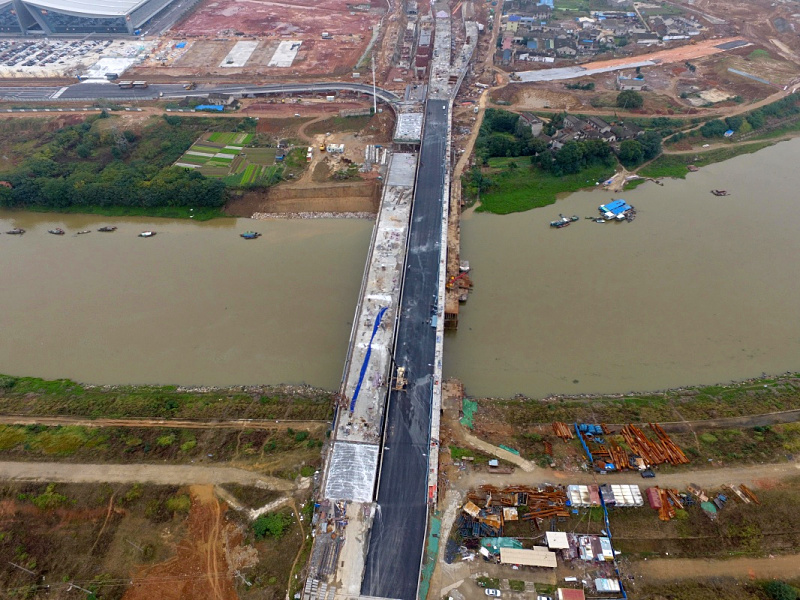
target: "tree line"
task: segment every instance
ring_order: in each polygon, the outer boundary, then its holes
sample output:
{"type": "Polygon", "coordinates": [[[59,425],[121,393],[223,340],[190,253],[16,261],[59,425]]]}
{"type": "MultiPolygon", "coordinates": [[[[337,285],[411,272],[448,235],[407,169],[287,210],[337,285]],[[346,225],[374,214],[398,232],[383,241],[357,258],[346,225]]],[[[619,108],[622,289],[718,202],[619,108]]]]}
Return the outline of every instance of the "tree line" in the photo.
{"type": "Polygon", "coordinates": [[[12,188],[0,187],[0,207],[38,207],[55,209],[79,206],[178,207],[221,207],[226,201],[225,184],[216,179],[207,178],[194,170],[174,168],[170,166],[191,146],[197,136],[196,125],[187,126],[180,117],[170,115],[146,127],[138,134],[131,130],[122,129],[103,112],[75,125],[71,125],[45,136],[34,152],[12,169],[0,174],[0,179],[9,182],[12,188]]]}

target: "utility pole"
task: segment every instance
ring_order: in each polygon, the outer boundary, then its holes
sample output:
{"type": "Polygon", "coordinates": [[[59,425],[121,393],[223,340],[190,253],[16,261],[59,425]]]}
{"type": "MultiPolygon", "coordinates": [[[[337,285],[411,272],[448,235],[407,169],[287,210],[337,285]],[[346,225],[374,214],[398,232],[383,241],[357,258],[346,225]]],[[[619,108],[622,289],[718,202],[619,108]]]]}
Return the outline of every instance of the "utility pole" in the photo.
{"type": "Polygon", "coordinates": [[[9,564],[16,568],[35,576],[37,574],[36,573],[28,569],[14,563],[10,561],[8,561],[9,564]]]}
{"type": "Polygon", "coordinates": [[[377,109],[376,86],[375,66],[374,57],[374,53],[371,58],[372,77],[373,89],[373,114],[377,114],[377,109]]]}

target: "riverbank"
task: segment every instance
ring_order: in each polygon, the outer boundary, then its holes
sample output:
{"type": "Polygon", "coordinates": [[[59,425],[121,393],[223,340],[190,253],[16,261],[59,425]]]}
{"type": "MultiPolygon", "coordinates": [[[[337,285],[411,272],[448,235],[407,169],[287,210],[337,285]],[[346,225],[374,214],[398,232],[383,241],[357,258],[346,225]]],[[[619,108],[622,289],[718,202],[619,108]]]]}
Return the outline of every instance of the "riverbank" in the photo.
{"type": "Polygon", "coordinates": [[[16,211],[58,215],[58,214],[103,216],[112,217],[136,217],[182,219],[189,219],[200,222],[223,218],[229,219],[234,217],[225,213],[222,209],[209,207],[190,208],[186,207],[144,207],[122,206],[79,206],[60,208],[47,208],[39,206],[17,209],[6,209],[12,214],[16,211]]]}
{"type": "Polygon", "coordinates": [[[800,409],[800,373],[790,372],[777,376],[765,376],[726,384],[680,387],[654,392],[631,392],[624,394],[576,394],[550,395],[543,398],[532,398],[520,394],[510,398],[485,397],[476,400],[489,421],[497,421],[516,426],[550,423],[554,421],[572,422],[581,421],[603,422],[607,423],[700,421],[768,414],[800,409]]]}
{"type": "Polygon", "coordinates": [[[95,418],[162,418],[210,420],[217,419],[328,420],[332,417],[334,392],[304,385],[197,387],[136,385],[116,385],[98,386],[78,383],[67,379],[49,380],[32,377],[17,377],[0,374],[0,400],[3,414],[33,416],[77,416],[95,418]]]}
{"type": "Polygon", "coordinates": [[[762,141],[764,142],[746,143],[703,151],[701,150],[684,153],[669,153],[660,155],[652,161],[639,168],[635,173],[645,178],[660,178],[667,177],[684,179],[689,172],[688,166],[693,165],[699,168],[712,164],[726,161],[743,154],[751,154],[777,143],[779,141],[762,141]]]}

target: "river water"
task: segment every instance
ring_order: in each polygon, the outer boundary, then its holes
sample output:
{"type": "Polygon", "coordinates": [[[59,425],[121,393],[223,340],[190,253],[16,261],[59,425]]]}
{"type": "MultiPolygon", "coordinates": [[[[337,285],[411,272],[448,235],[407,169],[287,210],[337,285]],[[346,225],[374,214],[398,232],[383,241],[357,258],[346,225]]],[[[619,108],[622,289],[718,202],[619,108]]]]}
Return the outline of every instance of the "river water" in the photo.
{"type": "Polygon", "coordinates": [[[800,138],[689,173],[686,180],[666,180],[663,188],[650,182],[621,195],[639,211],[635,222],[595,224],[582,218],[597,215],[597,206],[612,199],[612,194],[598,190],[575,193],[548,207],[506,216],[467,212],[462,223],[462,257],[470,261],[475,288],[460,314],[460,329],[446,338],[444,375],[462,378],[470,395],[510,396],[519,392],[537,397],[555,393],[612,393],[727,381],[800,368],[800,279],[797,266],[800,255],[800,138]],[[581,221],[559,231],[547,225],[561,213],[581,215],[581,221]],[[730,197],[714,197],[710,189],[728,189],[730,197]]]}
{"type": "Polygon", "coordinates": [[[0,295],[0,373],[71,378],[90,383],[166,383],[210,385],[305,383],[336,390],[340,380],[372,228],[371,220],[299,220],[253,221],[245,219],[223,219],[202,223],[181,220],[121,218],[5,212],[0,212],[0,269],[2,280],[0,295]],[[117,225],[119,231],[76,236],[74,232],[107,224],[117,225]],[[251,228],[264,234],[259,240],[245,241],[238,234],[251,228]],[[14,226],[28,230],[22,237],[4,234],[14,226]],[[143,230],[156,230],[158,235],[148,240],[136,237],[143,230]],[[49,235],[46,230],[58,226],[68,231],[64,236],[49,235]]]}

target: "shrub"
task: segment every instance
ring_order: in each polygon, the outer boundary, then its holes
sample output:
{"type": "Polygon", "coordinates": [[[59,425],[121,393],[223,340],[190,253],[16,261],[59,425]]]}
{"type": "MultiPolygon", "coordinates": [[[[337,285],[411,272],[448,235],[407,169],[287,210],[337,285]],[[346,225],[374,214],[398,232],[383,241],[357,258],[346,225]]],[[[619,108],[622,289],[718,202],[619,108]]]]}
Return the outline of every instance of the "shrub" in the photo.
{"type": "Polygon", "coordinates": [[[798,600],[798,592],[796,588],[782,581],[773,580],[765,583],[763,587],[766,594],[773,600],[798,600]]]}
{"type": "Polygon", "coordinates": [[[718,438],[714,435],[710,433],[704,433],[700,434],[699,439],[703,442],[709,444],[713,444],[717,442],[718,438]]]}
{"type": "Polygon", "coordinates": [[[289,514],[285,513],[269,513],[260,517],[253,522],[251,526],[255,535],[256,539],[261,540],[268,536],[277,539],[283,536],[286,530],[293,520],[289,514]]]}
{"type": "Polygon", "coordinates": [[[35,497],[31,500],[34,505],[41,510],[51,510],[63,506],[71,504],[73,501],[67,497],[54,491],[55,485],[51,483],[47,486],[45,491],[40,495],[35,497]]]}
{"type": "Polygon", "coordinates": [[[167,447],[171,445],[175,442],[176,438],[175,434],[169,434],[158,437],[156,441],[157,445],[163,447],[167,447]]]}
{"type": "Polygon", "coordinates": [[[196,440],[191,440],[184,442],[180,447],[181,451],[185,453],[190,451],[195,448],[197,444],[196,440]]]}
{"type": "Polygon", "coordinates": [[[177,513],[188,513],[191,507],[191,500],[189,496],[185,494],[181,494],[169,498],[166,502],[166,507],[170,512],[177,513]]]}

